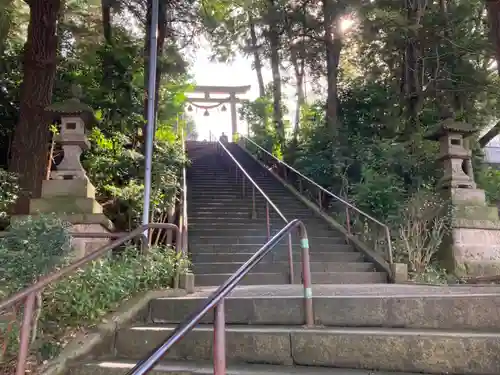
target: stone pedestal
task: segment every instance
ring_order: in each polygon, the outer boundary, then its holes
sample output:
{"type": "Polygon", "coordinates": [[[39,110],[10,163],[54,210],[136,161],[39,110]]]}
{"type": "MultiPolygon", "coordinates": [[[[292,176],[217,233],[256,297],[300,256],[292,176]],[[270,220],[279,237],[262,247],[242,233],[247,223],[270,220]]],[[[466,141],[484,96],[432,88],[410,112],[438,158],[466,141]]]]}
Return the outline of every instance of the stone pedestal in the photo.
{"type": "Polygon", "coordinates": [[[442,249],[441,257],[444,267],[460,276],[483,276],[500,274],[500,222],[497,207],[486,205],[483,189],[463,189],[457,188],[450,191],[449,200],[452,204],[450,230],[442,249]]]}
{"type": "MultiPolygon", "coordinates": [[[[73,179],[71,180],[47,180],[42,182],[42,197],[30,200],[30,215],[55,213],[62,219],[72,224],[71,231],[81,233],[108,233],[114,228],[109,219],[104,215],[102,207],[95,199],[95,187],[86,179],[73,179]]],[[[81,257],[109,243],[111,239],[101,238],[73,238],[72,243],[76,258],[81,257]]]]}

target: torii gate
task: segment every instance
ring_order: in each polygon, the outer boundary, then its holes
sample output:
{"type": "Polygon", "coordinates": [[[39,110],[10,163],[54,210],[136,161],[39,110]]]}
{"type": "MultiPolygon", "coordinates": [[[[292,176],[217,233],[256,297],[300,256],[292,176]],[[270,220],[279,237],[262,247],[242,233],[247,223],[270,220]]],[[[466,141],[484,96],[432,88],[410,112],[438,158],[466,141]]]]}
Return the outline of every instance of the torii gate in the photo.
{"type": "MultiPolygon", "coordinates": [[[[233,136],[233,135],[237,133],[237,114],[236,105],[245,101],[245,99],[238,98],[237,95],[241,95],[247,93],[252,86],[248,85],[246,86],[196,86],[192,92],[196,94],[203,94],[203,97],[197,96],[188,97],[187,101],[195,107],[202,109],[205,109],[205,114],[208,115],[208,109],[216,108],[226,103],[230,103],[232,132],[230,140],[233,136]],[[212,94],[219,95],[228,95],[221,98],[217,97],[218,98],[211,97],[212,94]],[[205,106],[195,103],[216,103],[213,105],[209,105],[205,106]]],[[[225,111],[225,105],[221,110],[225,111]]]]}

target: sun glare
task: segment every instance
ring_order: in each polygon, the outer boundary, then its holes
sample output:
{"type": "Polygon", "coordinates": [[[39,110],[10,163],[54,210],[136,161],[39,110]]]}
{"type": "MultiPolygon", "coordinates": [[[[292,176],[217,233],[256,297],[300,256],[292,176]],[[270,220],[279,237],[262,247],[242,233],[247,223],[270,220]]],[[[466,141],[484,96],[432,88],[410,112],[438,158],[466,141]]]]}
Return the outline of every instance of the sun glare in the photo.
{"type": "Polygon", "coordinates": [[[343,17],[340,21],[340,29],[342,33],[344,33],[351,29],[353,26],[355,21],[354,20],[351,16],[345,16],[347,17],[343,17]]]}

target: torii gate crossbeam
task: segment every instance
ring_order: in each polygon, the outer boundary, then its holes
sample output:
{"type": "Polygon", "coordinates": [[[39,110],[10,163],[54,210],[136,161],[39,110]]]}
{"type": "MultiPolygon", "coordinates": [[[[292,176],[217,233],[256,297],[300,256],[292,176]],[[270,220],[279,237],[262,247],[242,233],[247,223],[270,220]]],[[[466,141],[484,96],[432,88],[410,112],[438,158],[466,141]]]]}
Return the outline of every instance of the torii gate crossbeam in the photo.
{"type": "MultiPolygon", "coordinates": [[[[187,101],[193,105],[198,106],[194,103],[215,103],[216,105],[210,107],[213,108],[226,103],[230,103],[232,133],[231,137],[237,133],[237,114],[236,105],[245,101],[245,100],[237,97],[237,95],[242,95],[248,92],[251,88],[250,84],[245,86],[196,86],[191,93],[204,95],[200,97],[188,97],[187,101]],[[210,95],[228,95],[221,98],[219,97],[215,98],[210,95]]],[[[197,105],[203,109],[205,107],[197,105]]]]}

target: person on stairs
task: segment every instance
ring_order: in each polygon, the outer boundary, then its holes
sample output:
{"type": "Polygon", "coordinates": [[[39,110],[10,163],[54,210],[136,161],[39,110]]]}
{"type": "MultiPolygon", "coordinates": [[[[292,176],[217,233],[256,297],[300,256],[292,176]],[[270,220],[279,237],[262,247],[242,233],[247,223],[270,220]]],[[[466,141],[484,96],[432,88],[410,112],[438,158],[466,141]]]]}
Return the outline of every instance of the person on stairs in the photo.
{"type": "Polygon", "coordinates": [[[219,139],[219,140],[222,144],[227,145],[228,143],[228,139],[227,134],[226,136],[224,132],[223,131],[219,139]]]}

